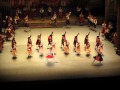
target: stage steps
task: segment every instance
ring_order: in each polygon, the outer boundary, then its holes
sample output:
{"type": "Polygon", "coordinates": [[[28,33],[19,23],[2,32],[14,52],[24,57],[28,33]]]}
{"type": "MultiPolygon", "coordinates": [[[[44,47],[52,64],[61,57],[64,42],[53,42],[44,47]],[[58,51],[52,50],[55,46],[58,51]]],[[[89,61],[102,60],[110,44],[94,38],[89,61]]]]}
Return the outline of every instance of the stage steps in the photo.
{"type": "Polygon", "coordinates": [[[65,22],[57,22],[57,25],[48,23],[49,22],[46,22],[42,21],[44,22],[34,23],[28,23],[29,27],[32,28],[56,28],[56,27],[60,28],[64,26],[65,22]]]}

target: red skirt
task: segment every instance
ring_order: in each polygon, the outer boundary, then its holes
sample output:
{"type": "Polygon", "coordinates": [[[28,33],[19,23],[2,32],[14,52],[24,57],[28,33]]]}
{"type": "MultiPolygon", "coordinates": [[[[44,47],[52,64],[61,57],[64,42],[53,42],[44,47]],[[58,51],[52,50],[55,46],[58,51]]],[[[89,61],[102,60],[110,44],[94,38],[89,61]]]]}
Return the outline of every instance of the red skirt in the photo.
{"type": "Polygon", "coordinates": [[[47,55],[46,58],[54,58],[54,56],[52,55],[47,55]]]}

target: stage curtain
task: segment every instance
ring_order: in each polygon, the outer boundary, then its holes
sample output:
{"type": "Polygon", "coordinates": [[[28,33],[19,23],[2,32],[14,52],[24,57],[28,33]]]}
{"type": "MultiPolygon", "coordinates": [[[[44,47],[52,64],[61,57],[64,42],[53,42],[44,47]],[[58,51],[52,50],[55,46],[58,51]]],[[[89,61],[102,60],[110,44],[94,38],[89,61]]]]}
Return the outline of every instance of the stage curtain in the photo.
{"type": "Polygon", "coordinates": [[[14,0],[10,0],[10,3],[13,8],[14,5],[14,0]]]}

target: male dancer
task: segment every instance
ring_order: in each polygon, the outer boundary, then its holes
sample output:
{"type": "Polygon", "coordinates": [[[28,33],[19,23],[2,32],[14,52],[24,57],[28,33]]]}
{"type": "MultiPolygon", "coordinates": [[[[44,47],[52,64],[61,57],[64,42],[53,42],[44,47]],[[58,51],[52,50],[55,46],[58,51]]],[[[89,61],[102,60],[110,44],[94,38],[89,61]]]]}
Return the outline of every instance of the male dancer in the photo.
{"type": "Polygon", "coordinates": [[[100,32],[99,34],[96,38],[96,42],[95,49],[99,47],[100,43],[100,32]]]}
{"type": "Polygon", "coordinates": [[[66,31],[62,36],[61,45],[61,49],[63,45],[64,48],[64,44],[66,40],[66,31]]]}
{"type": "Polygon", "coordinates": [[[53,37],[53,31],[48,37],[48,48],[49,50],[49,45],[51,45],[53,41],[52,35],[53,37]]]}
{"type": "Polygon", "coordinates": [[[88,37],[90,33],[89,31],[88,36],[87,34],[84,40],[84,43],[86,46],[89,41],[88,37]]]}
{"type": "Polygon", "coordinates": [[[42,34],[38,35],[36,43],[37,46],[38,44],[38,48],[40,46],[41,42],[41,35],[42,34]]]}
{"type": "MultiPolygon", "coordinates": [[[[74,48],[76,48],[76,43],[78,43],[78,38],[79,32],[74,38],[74,43],[73,41],[74,48]]],[[[77,51],[75,49],[73,50],[77,51]]]]}
{"type": "Polygon", "coordinates": [[[11,42],[11,48],[12,46],[11,53],[13,49],[16,45],[15,34],[11,42]]]}

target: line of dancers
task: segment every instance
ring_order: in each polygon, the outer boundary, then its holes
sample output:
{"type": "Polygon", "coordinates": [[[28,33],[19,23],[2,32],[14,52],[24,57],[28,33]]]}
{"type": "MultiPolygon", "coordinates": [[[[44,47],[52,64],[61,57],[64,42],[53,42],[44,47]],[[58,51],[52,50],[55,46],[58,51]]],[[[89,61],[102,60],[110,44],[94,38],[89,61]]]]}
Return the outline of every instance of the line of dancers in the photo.
{"type": "MultiPolygon", "coordinates": [[[[56,54],[56,44],[57,43],[53,42],[53,32],[51,32],[51,33],[48,37],[48,44],[47,48],[48,52],[46,57],[48,61],[49,58],[53,58],[53,60],[56,54]]],[[[70,43],[66,38],[66,31],[62,36],[61,42],[61,46],[60,46],[63,50],[65,55],[68,55],[69,53],[70,48],[69,47],[70,43]]],[[[103,52],[103,44],[101,40],[100,39],[100,32],[99,34],[96,38],[96,42],[95,49],[97,52],[97,53],[101,55],[102,58],[103,52]]],[[[81,53],[81,49],[80,42],[78,40],[79,33],[77,33],[77,34],[74,38],[73,44],[74,48],[74,50],[76,53],[76,55],[80,55],[81,53]]],[[[44,47],[42,41],[41,43],[41,38],[42,34],[41,34],[37,36],[36,44],[38,48],[37,49],[41,57],[42,56],[44,55],[44,47]]],[[[91,50],[89,39],[90,31],[85,37],[84,41],[86,54],[88,56],[90,56],[91,50]]],[[[31,34],[28,38],[27,45],[27,50],[28,58],[31,57],[33,51],[32,50],[32,46],[33,46],[31,37],[33,36],[31,34]]],[[[11,42],[11,47],[12,47],[11,51],[13,55],[13,58],[16,58],[17,56],[17,48],[15,47],[17,47],[16,43],[17,45],[15,38],[15,36],[14,36],[11,42]]],[[[92,57],[96,60],[97,60],[101,62],[101,58],[98,59],[98,58],[92,57]]]]}
{"type": "Polygon", "coordinates": [[[92,30],[96,32],[96,27],[98,22],[96,16],[94,16],[89,13],[88,18],[88,25],[90,28],[90,30],[92,30]]]}

